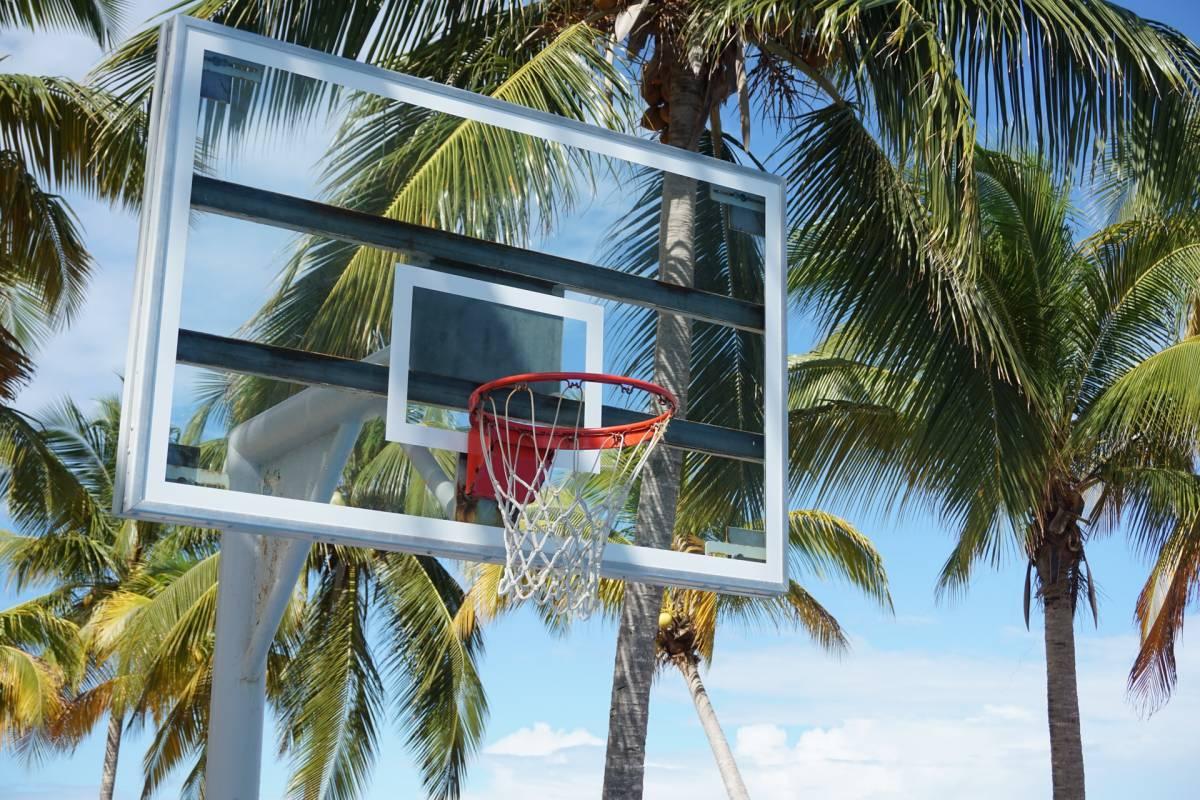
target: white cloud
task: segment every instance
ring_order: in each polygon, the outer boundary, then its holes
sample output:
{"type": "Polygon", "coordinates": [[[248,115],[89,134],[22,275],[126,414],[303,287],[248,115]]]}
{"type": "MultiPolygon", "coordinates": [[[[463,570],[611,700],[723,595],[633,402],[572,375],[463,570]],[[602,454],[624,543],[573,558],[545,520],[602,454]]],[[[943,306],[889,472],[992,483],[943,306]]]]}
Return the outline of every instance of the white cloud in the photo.
{"type": "Polygon", "coordinates": [[[554,756],[564,750],[581,747],[594,747],[604,745],[603,741],[585,729],[579,728],[569,731],[552,729],[550,725],[544,722],[535,722],[532,727],[522,728],[502,738],[486,748],[485,754],[497,756],[532,757],[543,757],[554,756]]]}
{"type": "MultiPolygon", "coordinates": [[[[839,661],[819,654],[796,638],[774,646],[727,646],[705,678],[716,710],[725,725],[751,796],[758,800],[819,797],[823,800],[890,800],[894,798],[968,797],[978,800],[1049,796],[1049,759],[1040,635],[1014,631],[997,633],[999,648],[981,653],[878,650],[858,641],[853,655],[839,661]]],[[[1181,767],[1194,760],[1194,720],[1200,712],[1200,685],[1186,681],[1170,705],[1147,721],[1127,701],[1123,683],[1135,642],[1129,637],[1081,636],[1078,643],[1079,680],[1090,797],[1094,800],[1122,800],[1143,789],[1157,796],[1179,796],[1190,779],[1181,767]]],[[[523,760],[498,758],[493,744],[474,771],[470,800],[598,798],[603,774],[603,747],[556,749],[533,742],[565,740],[570,734],[540,723],[521,731],[523,760]]],[[[702,733],[690,713],[691,702],[675,680],[656,683],[646,775],[646,800],[723,800],[725,794],[702,733]]],[[[1200,655],[1182,651],[1180,667],[1185,675],[1200,676],[1200,655]]]]}
{"type": "Polygon", "coordinates": [[[4,796],[5,800],[92,800],[99,795],[99,786],[81,786],[46,783],[37,786],[21,784],[7,787],[4,796]]]}
{"type": "Polygon", "coordinates": [[[766,765],[784,763],[787,759],[787,732],[776,725],[767,723],[743,726],[737,729],[736,736],[735,752],[738,757],[747,758],[758,763],[766,765]]]}
{"type": "Polygon", "coordinates": [[[995,705],[985,704],[983,708],[985,714],[1007,720],[1028,720],[1034,718],[1033,714],[1029,709],[1018,706],[1008,705],[995,705]]]}
{"type": "MultiPolygon", "coordinates": [[[[602,747],[578,747],[567,749],[551,757],[515,760],[486,755],[473,773],[472,783],[462,800],[594,800],[600,798],[603,770],[604,751],[602,747]]],[[[690,758],[684,763],[665,764],[648,761],[646,767],[644,797],[648,800],[726,800],[719,778],[709,759],[690,758]]]]}
{"type": "MultiPolygon", "coordinates": [[[[719,712],[736,721],[735,747],[752,795],[758,800],[775,800],[815,794],[831,800],[858,800],[868,798],[969,796],[976,800],[1045,795],[1048,791],[1049,752],[1045,716],[1045,689],[1040,636],[1023,632],[1002,634],[1009,656],[874,650],[860,641],[853,657],[836,662],[794,646],[739,652],[719,661],[707,679],[719,712]]],[[[1183,686],[1171,704],[1149,721],[1141,718],[1125,697],[1125,677],[1136,644],[1131,637],[1080,636],[1078,644],[1080,699],[1091,797],[1128,797],[1130,777],[1151,769],[1168,776],[1190,760],[1191,721],[1200,710],[1200,687],[1183,686]]],[[[1181,652],[1181,672],[1200,675],[1200,657],[1181,652]]]]}
{"type": "Polygon", "coordinates": [[[740,727],[736,734],[736,754],[753,797],[769,800],[815,795],[843,800],[969,796],[975,798],[1037,796],[1045,784],[1046,746],[1024,725],[1006,725],[986,716],[971,719],[901,718],[849,719],[840,725],[803,731],[792,740],[779,726],[769,724],[740,727]]]}

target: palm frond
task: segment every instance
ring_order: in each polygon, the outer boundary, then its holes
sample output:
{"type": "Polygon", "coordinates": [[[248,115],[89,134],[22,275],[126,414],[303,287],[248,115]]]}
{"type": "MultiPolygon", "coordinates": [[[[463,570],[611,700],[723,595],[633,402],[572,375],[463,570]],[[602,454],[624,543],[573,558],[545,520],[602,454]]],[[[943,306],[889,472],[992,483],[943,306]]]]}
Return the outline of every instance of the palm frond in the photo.
{"type": "Polygon", "coordinates": [[[64,692],[69,682],[77,678],[83,664],[83,652],[76,626],[34,600],[0,611],[0,746],[7,746],[49,725],[61,713],[64,692]]]}
{"type": "Polygon", "coordinates": [[[219,555],[212,555],[198,562],[179,565],[172,569],[144,575],[141,584],[130,585],[128,591],[115,594],[98,617],[98,623],[119,626],[118,651],[122,672],[141,674],[149,693],[140,702],[146,708],[154,708],[160,699],[173,697],[193,680],[197,670],[211,658],[215,620],[219,555]]]}
{"type": "Polygon", "coordinates": [[[797,510],[789,513],[789,575],[811,574],[824,580],[834,574],[841,577],[885,609],[893,610],[887,576],[882,557],[868,538],[846,521],[828,513],[814,510],[797,510]]]}
{"type": "Polygon", "coordinates": [[[1141,644],[1129,677],[1129,690],[1147,709],[1155,709],[1165,702],[1175,687],[1178,678],[1175,646],[1183,625],[1186,607],[1200,598],[1200,529],[1194,516],[1177,526],[1168,542],[1163,546],[1137,601],[1136,616],[1141,632],[1141,644]]]}
{"type": "Polygon", "coordinates": [[[61,580],[86,584],[101,583],[116,572],[117,564],[105,544],[95,539],[86,532],[67,531],[63,533],[39,536],[22,536],[0,531],[0,559],[14,584],[21,587],[47,580],[61,580]]]}
{"type": "Polygon", "coordinates": [[[63,680],[57,670],[43,660],[21,648],[0,644],[0,744],[7,745],[37,730],[56,715],[61,704],[60,693],[63,680]]]}
{"type": "MultiPolygon", "coordinates": [[[[73,537],[88,551],[94,544],[108,540],[111,523],[104,509],[62,461],[46,440],[36,422],[12,408],[0,406],[0,462],[6,467],[0,477],[0,492],[4,495],[9,512],[22,530],[38,531],[41,538],[54,536],[73,537]]],[[[75,574],[96,574],[112,566],[103,555],[98,553],[79,561],[68,559],[56,564],[40,557],[34,559],[27,570],[15,566],[14,574],[19,584],[36,576],[59,574],[57,567],[80,568],[75,574]]]]}
{"type": "Polygon", "coordinates": [[[81,675],[84,664],[84,655],[78,627],[70,621],[59,616],[54,608],[48,605],[39,597],[8,608],[0,613],[0,640],[11,646],[25,648],[40,654],[61,670],[67,680],[77,680],[81,675]]]}
{"type": "Polygon", "coordinates": [[[66,79],[9,73],[0,75],[0,148],[14,152],[41,183],[54,189],[72,189],[133,208],[140,202],[143,180],[147,125],[146,111],[142,106],[127,104],[101,89],[66,79]]]}
{"type": "Polygon", "coordinates": [[[76,30],[91,36],[102,46],[109,44],[121,22],[121,14],[125,3],[121,0],[32,0],[28,2],[7,2],[0,5],[0,26],[7,28],[21,27],[33,30],[58,29],[76,30]]]}
{"type": "Polygon", "coordinates": [[[5,285],[26,287],[35,295],[45,316],[52,321],[68,319],[78,310],[83,299],[83,291],[92,268],[92,260],[84,245],[74,214],[61,198],[43,192],[18,152],[7,150],[0,153],[0,197],[4,198],[0,212],[0,277],[5,285]]]}
{"type": "Polygon", "coordinates": [[[384,713],[384,688],[367,635],[368,589],[362,564],[340,562],[333,570],[324,572],[310,601],[296,653],[286,668],[279,704],[286,730],[286,746],[293,764],[288,796],[301,798],[322,797],[340,800],[356,797],[364,790],[375,757],[379,722],[384,713]]]}
{"type": "Polygon", "coordinates": [[[906,443],[913,435],[914,421],[907,419],[906,379],[878,367],[830,354],[838,351],[837,333],[808,354],[789,357],[789,419],[790,473],[793,494],[820,499],[837,496],[864,510],[891,507],[904,491],[911,471],[906,463],[906,443]],[[827,464],[837,464],[837,469],[826,469],[827,464]],[[860,491],[870,485],[871,491],[860,491]]]}
{"type": "Polygon", "coordinates": [[[1108,389],[1094,401],[1080,420],[1081,434],[1113,448],[1141,440],[1154,442],[1164,449],[1187,447],[1200,438],[1200,394],[1194,390],[1200,380],[1200,335],[1185,339],[1145,359],[1115,380],[1108,389]]]}
{"type": "Polygon", "coordinates": [[[387,553],[378,568],[377,578],[381,591],[384,643],[388,654],[384,662],[384,673],[396,688],[400,723],[411,748],[415,751],[423,782],[431,798],[454,798],[460,794],[468,761],[480,743],[488,708],[476,662],[483,645],[478,629],[463,639],[456,618],[464,598],[460,585],[434,558],[387,553]]]}
{"type": "Polygon", "coordinates": [[[50,407],[40,415],[43,438],[62,464],[71,472],[90,495],[106,506],[111,504],[113,480],[112,473],[115,468],[117,441],[120,428],[120,408],[115,398],[109,397],[97,401],[98,408],[91,415],[87,414],[72,400],[67,398],[50,407]]]}
{"type": "Polygon", "coordinates": [[[1160,452],[1157,459],[1143,452],[1121,453],[1096,470],[1095,479],[1103,487],[1090,513],[1097,533],[1121,528],[1137,549],[1151,557],[1157,557],[1169,547],[1181,524],[1186,525],[1189,520],[1200,519],[1200,478],[1191,467],[1191,454],[1185,451],[1175,454],[1175,458],[1166,458],[1160,452]]]}
{"type": "MultiPolygon", "coordinates": [[[[979,128],[1009,131],[1017,146],[1034,148],[1060,165],[1078,165],[1108,144],[1141,145],[1149,163],[1165,173],[1170,164],[1150,153],[1149,142],[1169,141],[1169,113],[1197,85],[1197,46],[1176,30],[1113,4],[1079,4],[1048,0],[956,0],[952,2],[921,0],[882,4],[853,0],[798,6],[770,0],[708,0],[698,5],[694,26],[701,41],[718,46],[737,35],[769,52],[786,54],[817,86],[836,84],[827,74],[856,90],[856,98],[866,106],[877,102],[876,124],[895,138],[901,151],[945,147],[963,131],[956,104],[915,103],[905,109],[915,80],[940,78],[962,94],[967,113],[979,115],[979,128]],[[934,143],[920,144],[921,135],[933,138],[934,143]]],[[[914,97],[934,98],[952,88],[931,86],[917,91],[914,97]]]]}
{"type": "Polygon", "coordinates": [[[113,704],[114,697],[119,691],[118,682],[110,680],[69,697],[64,704],[64,708],[55,718],[50,727],[50,737],[59,745],[73,746],[79,743],[91,733],[99,722],[105,718],[113,704]]]}
{"type": "Polygon", "coordinates": [[[1147,217],[1111,226],[1088,238],[1081,245],[1082,254],[1095,266],[1083,274],[1083,292],[1091,301],[1090,315],[1079,322],[1086,335],[1084,351],[1089,360],[1076,411],[1082,411],[1125,372],[1178,340],[1185,323],[1183,316],[1200,283],[1200,224],[1191,212],[1165,218],[1147,217]]]}
{"type": "Polygon", "coordinates": [[[790,210],[794,232],[790,247],[791,270],[788,284],[795,304],[812,312],[825,335],[853,323],[855,334],[840,354],[853,359],[888,364],[893,371],[906,374],[947,371],[965,349],[990,363],[999,375],[1036,393],[1037,387],[1025,370],[1015,332],[1005,322],[1004,296],[996,291],[982,292],[978,252],[970,258],[933,247],[926,196],[911,182],[903,164],[896,164],[851,109],[834,105],[808,112],[781,140],[778,157],[787,165],[789,184],[803,188],[792,195],[790,210]]]}
{"type": "Polygon", "coordinates": [[[993,567],[1001,566],[1005,555],[1014,550],[1013,540],[1017,533],[1012,521],[997,505],[993,496],[981,493],[978,502],[971,505],[955,535],[955,543],[940,571],[937,582],[938,595],[964,593],[980,562],[985,561],[993,567]]]}
{"type": "Polygon", "coordinates": [[[844,631],[834,616],[819,603],[810,593],[797,583],[792,581],[783,600],[799,621],[801,626],[819,647],[825,650],[836,653],[843,652],[848,649],[849,643],[844,631]]]}
{"type": "Polygon", "coordinates": [[[499,594],[499,587],[505,568],[503,564],[477,563],[467,563],[464,572],[468,588],[454,618],[454,633],[461,639],[478,636],[483,627],[500,615],[511,609],[512,604],[507,596],[499,594]]]}
{"type": "Polygon", "coordinates": [[[187,790],[196,791],[202,778],[210,707],[212,674],[210,665],[205,664],[196,669],[187,682],[173,693],[165,710],[158,718],[156,727],[143,759],[144,791],[152,793],[180,766],[192,759],[196,759],[185,781],[183,796],[187,796],[187,790]]]}

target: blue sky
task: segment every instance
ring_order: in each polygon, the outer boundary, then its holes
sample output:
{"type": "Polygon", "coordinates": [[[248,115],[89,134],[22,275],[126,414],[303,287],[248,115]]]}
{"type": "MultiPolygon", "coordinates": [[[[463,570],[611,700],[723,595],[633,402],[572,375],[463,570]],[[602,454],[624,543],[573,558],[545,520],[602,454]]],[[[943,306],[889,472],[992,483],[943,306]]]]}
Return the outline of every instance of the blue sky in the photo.
{"type": "MultiPolygon", "coordinates": [[[[773,630],[721,631],[715,663],[704,678],[755,799],[818,797],[839,800],[968,796],[981,799],[1049,796],[1040,618],[1030,634],[1021,623],[1022,565],[1014,553],[998,570],[981,572],[968,595],[938,602],[933,593],[934,578],[950,546],[948,534],[921,514],[897,521],[850,514],[885,555],[896,605],[895,616],[885,615],[845,586],[811,574],[798,577],[840,619],[855,639],[851,653],[839,659],[819,653],[800,633],[773,630]]],[[[595,797],[599,792],[615,633],[613,625],[592,620],[561,639],[550,635],[528,614],[515,614],[489,629],[483,670],[492,710],[486,744],[472,771],[467,796],[474,799],[595,797]]],[[[1141,719],[1124,695],[1124,680],[1137,642],[1131,612],[1146,566],[1119,538],[1096,542],[1089,551],[1101,593],[1101,623],[1079,622],[1079,675],[1090,795],[1101,800],[1141,795],[1167,797],[1191,795],[1196,755],[1194,722],[1200,714],[1200,650],[1182,648],[1180,690],[1170,705],[1149,720],[1141,719]]],[[[136,236],[136,219],[84,199],[72,199],[99,265],[87,305],[70,329],[50,340],[39,357],[40,373],[18,402],[31,412],[68,393],[79,401],[118,390],[117,373],[122,370],[136,236]]],[[[723,797],[704,737],[679,676],[665,673],[655,686],[648,751],[648,798],[723,797]]],[[[96,735],[72,754],[31,767],[0,754],[0,795],[20,800],[95,797],[103,742],[96,735]]],[[[79,36],[0,35],[6,70],[80,76],[96,61],[97,49],[79,36]]],[[[256,234],[252,251],[241,250],[248,240],[232,234],[213,248],[242,254],[242,261],[211,258],[240,289],[224,301],[196,307],[213,329],[234,327],[258,301],[250,286],[270,270],[246,274],[241,265],[254,253],[270,268],[280,267],[279,246],[256,234]]],[[[410,756],[393,732],[382,737],[371,798],[420,796],[410,756]]],[[[1200,18],[1187,3],[1159,1],[1129,3],[1136,10],[1200,37],[1200,18]]],[[[123,747],[117,797],[134,800],[140,788],[138,763],[147,737],[134,734],[123,747]]],[[[268,732],[263,798],[281,797],[286,776],[268,732]]],[[[16,595],[0,587],[0,603],[7,605],[16,595]]],[[[141,19],[151,4],[129,16],[141,19]]]]}

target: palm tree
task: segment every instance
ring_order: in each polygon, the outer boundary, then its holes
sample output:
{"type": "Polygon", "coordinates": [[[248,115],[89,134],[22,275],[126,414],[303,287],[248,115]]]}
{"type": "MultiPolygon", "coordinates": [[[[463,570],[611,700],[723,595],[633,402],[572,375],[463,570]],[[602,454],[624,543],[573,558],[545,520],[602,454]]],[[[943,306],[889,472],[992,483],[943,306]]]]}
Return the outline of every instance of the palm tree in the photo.
{"type": "MultiPolygon", "coordinates": [[[[1200,509],[1192,505],[1172,508],[1171,519],[1144,543],[1154,558],[1154,564],[1138,599],[1136,610],[1142,641],[1129,678],[1130,689],[1147,708],[1155,708],[1168,699],[1177,681],[1175,650],[1176,640],[1182,628],[1187,607],[1196,597],[1200,583],[1200,509]]],[[[1188,313],[1184,336],[1187,340],[1200,337],[1200,291],[1197,291],[1188,313]]],[[[1185,484],[1183,488],[1190,492],[1195,487],[1185,484]]]]}
{"type": "MultiPolygon", "coordinates": [[[[9,468],[5,491],[13,515],[29,535],[6,535],[0,543],[0,561],[19,586],[49,583],[52,591],[0,615],[5,659],[18,666],[11,692],[5,682],[4,729],[27,746],[72,746],[108,716],[101,798],[111,798],[122,735],[127,725],[154,722],[154,733],[145,760],[147,798],[176,767],[192,761],[185,786],[192,794],[201,791],[216,600],[218,541],[215,532],[150,525],[108,516],[119,427],[119,402],[106,398],[93,419],[68,402],[44,420],[1,439],[0,455],[9,468]],[[87,671],[70,659],[72,642],[87,649],[87,671]]],[[[369,774],[388,693],[397,697],[401,727],[416,751],[431,797],[457,796],[466,759],[481,733],[486,704],[474,665],[479,637],[460,638],[451,626],[463,591],[434,559],[346,548],[316,547],[310,556],[308,585],[300,587],[272,648],[268,685],[283,722],[282,748],[293,758],[293,790],[305,796],[356,797],[369,774]],[[369,618],[377,621],[378,639],[365,636],[369,618]]],[[[382,439],[382,427],[376,424],[361,440],[341,494],[354,504],[393,502],[397,496],[424,497],[424,488],[382,439]]]]}
{"type": "Polygon", "coordinates": [[[0,612],[0,747],[19,746],[38,730],[49,726],[60,714],[66,689],[76,678],[82,666],[82,650],[77,626],[60,617],[42,603],[25,602],[0,612]]]}
{"type": "Polygon", "coordinates": [[[115,399],[101,401],[98,415],[91,419],[69,400],[27,431],[10,426],[4,444],[4,461],[9,471],[5,489],[10,510],[27,535],[5,534],[0,543],[0,560],[19,588],[50,583],[51,591],[24,605],[37,608],[61,625],[83,630],[81,641],[87,669],[75,679],[74,690],[82,680],[83,690],[65,692],[55,713],[30,731],[57,745],[72,746],[107,715],[108,721],[101,787],[101,800],[112,798],[121,741],[130,701],[129,681],[114,675],[104,652],[89,646],[87,629],[95,609],[142,569],[163,546],[172,547],[159,526],[109,517],[120,407],[115,399]],[[36,438],[31,452],[21,453],[36,438]]]}
{"type": "MultiPolygon", "coordinates": [[[[668,588],[661,593],[654,652],[659,669],[676,668],[684,679],[730,799],[749,797],[747,790],[704,684],[699,667],[712,663],[718,629],[733,626],[804,630],[822,649],[839,654],[848,650],[848,642],[840,623],[809,591],[793,579],[784,595],[768,598],[742,597],[692,589],[668,588]]],[[[892,605],[883,561],[869,540],[846,521],[820,511],[796,510],[789,513],[789,574],[812,573],[824,578],[841,577],[890,612],[892,605]]],[[[467,570],[471,585],[456,622],[462,632],[473,632],[497,616],[516,609],[513,603],[497,591],[504,567],[500,565],[474,565],[467,570]]],[[[611,619],[619,617],[628,583],[602,578],[600,589],[601,608],[611,619]]],[[[676,549],[703,554],[705,540],[724,540],[726,525],[695,535],[678,538],[673,544],[676,549]]],[[[550,630],[565,634],[571,622],[545,606],[538,609],[550,630]]],[[[628,534],[614,538],[627,541],[628,534]]]]}
{"type": "MultiPolygon", "coordinates": [[[[728,796],[733,800],[748,800],[749,794],[701,677],[700,665],[712,663],[717,630],[734,622],[743,625],[766,623],[775,627],[803,628],[817,645],[833,653],[844,653],[849,644],[838,621],[798,582],[790,579],[787,594],[769,599],[739,597],[689,589],[668,588],[664,593],[655,643],[658,663],[662,668],[675,667],[683,678],[711,748],[728,796]]],[[[789,512],[789,550],[794,576],[800,563],[822,575],[837,574],[891,611],[891,600],[882,560],[868,539],[843,520],[822,512],[800,510],[789,512]]],[[[703,539],[692,537],[676,544],[681,550],[704,553],[703,539]]]]}
{"type": "MultiPolygon", "coordinates": [[[[132,205],[140,195],[145,126],[143,110],[122,104],[105,91],[61,78],[0,73],[0,366],[0,400],[11,401],[17,390],[33,373],[29,350],[78,309],[93,264],[71,209],[53,190],[76,189],[108,201],[132,205]]],[[[43,0],[31,3],[11,4],[0,12],[0,25],[33,29],[65,28],[83,31],[103,46],[111,41],[122,3],[105,0],[43,0]]]]}
{"type": "MultiPolygon", "coordinates": [[[[1059,800],[1085,797],[1073,620],[1080,602],[1098,614],[1094,582],[1085,554],[1088,540],[1124,524],[1133,540],[1152,550],[1176,533],[1194,529],[1200,507],[1200,480],[1192,463],[1197,441],[1195,385],[1200,339],[1177,324],[1194,304],[1200,280],[1200,218],[1190,213],[1165,218],[1148,216],[1119,222],[1076,242],[1069,185],[1038,160],[977,151],[975,173],[980,190],[979,266],[941,293],[945,306],[907,317],[906,300],[894,300],[894,320],[911,343],[905,354],[877,350],[872,318],[852,314],[815,352],[793,361],[795,458],[821,473],[828,489],[853,491],[869,481],[881,503],[923,498],[957,531],[957,543],[941,572],[940,590],[962,591],[981,560],[997,563],[1011,544],[1026,556],[1025,620],[1034,596],[1043,606],[1048,708],[1054,797],[1059,800]],[[986,337],[964,337],[964,317],[987,320],[986,337]]],[[[815,301],[840,279],[829,259],[857,258],[853,251],[814,257],[800,240],[797,284],[815,301]]],[[[882,296],[925,288],[900,285],[920,265],[900,262],[893,282],[874,288],[882,296]]],[[[925,223],[914,216],[914,234],[925,223]]]]}
{"type": "MultiPolygon", "coordinates": [[[[1146,549],[1154,564],[1139,596],[1135,611],[1142,641],[1129,677],[1129,690],[1146,711],[1153,711],[1168,700],[1178,680],[1175,649],[1189,603],[1193,601],[1200,586],[1200,526],[1183,520],[1172,529],[1163,531],[1146,549]]],[[[1185,110],[1178,140],[1169,147],[1177,168],[1166,174],[1146,174],[1140,149],[1132,148],[1105,161],[1101,188],[1113,217],[1120,219],[1191,214],[1197,209],[1196,176],[1200,170],[1200,153],[1194,133],[1198,124],[1195,107],[1185,110]]],[[[1200,295],[1200,291],[1180,324],[1185,339],[1200,334],[1200,295]]]]}
{"type": "MultiPolygon", "coordinates": [[[[897,242],[919,248],[936,245],[957,263],[978,264],[979,187],[972,168],[979,108],[996,109],[989,119],[1021,141],[1036,144],[1060,165],[1077,163],[1098,141],[1164,141],[1179,91],[1195,85],[1195,51],[1183,36],[1114,6],[1081,0],[909,2],[730,0],[683,2],[405,3],[383,6],[375,13],[339,3],[267,4],[235,0],[184,6],[188,13],[588,121],[618,124],[623,91],[623,75],[632,76],[648,106],[643,122],[671,145],[695,150],[705,128],[719,127],[721,104],[736,93],[744,133],[754,117],[776,123],[793,148],[781,162],[794,176],[793,222],[832,218],[857,204],[890,215],[871,243],[876,255],[897,242]],[[908,238],[887,172],[870,171],[886,155],[921,177],[926,228],[921,239],[908,238]],[[609,70],[604,53],[622,61],[609,70]]],[[[480,127],[362,101],[347,112],[348,124],[329,161],[329,199],[357,210],[472,233],[482,229],[517,242],[529,230],[530,207],[555,211],[571,194],[555,165],[556,152],[509,153],[504,138],[483,145],[480,127]],[[486,163],[487,169],[466,174],[453,168],[460,163],[486,163]],[[475,192],[443,190],[469,180],[475,192]],[[470,197],[470,206],[432,201],[470,197]],[[521,180],[535,173],[549,180],[533,184],[521,180]],[[463,159],[487,151],[487,161],[463,159]]],[[[393,262],[383,254],[330,242],[309,241],[298,251],[279,297],[259,316],[257,332],[266,340],[362,358],[388,330],[393,262]]],[[[619,635],[604,797],[640,798],[659,589],[634,587],[627,595],[619,635]]],[[[656,274],[665,280],[691,284],[694,272],[694,185],[672,176],[664,182],[656,274]]],[[[642,482],[641,542],[666,547],[674,524],[683,464],[665,449],[642,482]]],[[[156,33],[135,36],[103,68],[105,86],[132,102],[148,94],[156,33]]],[[[695,380],[678,366],[691,363],[692,333],[685,322],[664,316],[652,360],[654,378],[684,399],[695,380]]],[[[843,266],[842,291],[827,312],[829,320],[847,312],[892,264],[871,256],[843,266]]],[[[854,222],[828,237],[835,253],[860,232],[864,219],[841,216],[854,222]]],[[[900,348],[902,331],[884,326],[873,333],[884,347],[900,348]]],[[[267,395],[259,381],[243,385],[257,404],[267,395]]],[[[289,119],[303,118],[311,104],[296,104],[289,119]]]]}

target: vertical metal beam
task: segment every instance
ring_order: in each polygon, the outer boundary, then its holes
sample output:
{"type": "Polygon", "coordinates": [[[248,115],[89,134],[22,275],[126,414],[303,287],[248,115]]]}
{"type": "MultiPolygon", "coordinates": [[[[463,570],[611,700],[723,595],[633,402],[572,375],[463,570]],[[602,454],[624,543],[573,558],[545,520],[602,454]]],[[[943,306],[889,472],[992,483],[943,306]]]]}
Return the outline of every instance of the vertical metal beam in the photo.
{"type": "Polygon", "coordinates": [[[247,659],[254,641],[268,631],[273,636],[281,618],[267,619],[267,596],[285,585],[289,591],[298,577],[308,550],[308,543],[230,531],[222,534],[213,674],[208,735],[205,796],[222,800],[259,800],[265,705],[266,657],[247,659]]]}
{"type": "MultiPolygon", "coordinates": [[[[265,712],[266,669],[269,650],[310,549],[309,542],[229,531],[222,535],[206,773],[206,796],[223,800],[259,800],[265,712]]],[[[231,490],[262,492],[264,470],[274,468],[279,474],[277,492],[327,503],[332,497],[362,425],[365,406],[378,405],[378,400],[353,397],[340,410],[345,421],[323,435],[303,424],[313,419],[310,406],[269,412],[241,426],[230,435],[226,467],[231,490]],[[316,433],[308,443],[288,449],[282,434],[296,435],[296,428],[316,433]],[[259,458],[271,451],[274,457],[259,458]]]]}
{"type": "Polygon", "coordinates": [[[453,519],[456,500],[456,486],[454,481],[449,477],[428,448],[416,445],[402,444],[402,448],[409,460],[420,475],[427,489],[434,496],[446,519],[453,519]]]}
{"type": "MultiPolygon", "coordinates": [[[[262,760],[267,656],[311,547],[308,542],[232,531],[222,534],[206,776],[206,796],[218,800],[258,800],[262,760]]],[[[380,397],[312,387],[239,426],[229,435],[226,468],[231,491],[268,492],[320,502],[330,502],[365,420],[382,415],[386,406],[380,397]]],[[[453,515],[455,487],[427,449],[405,445],[408,454],[448,517],[453,515]]],[[[386,351],[371,356],[376,362],[387,357],[386,351]]]]}

